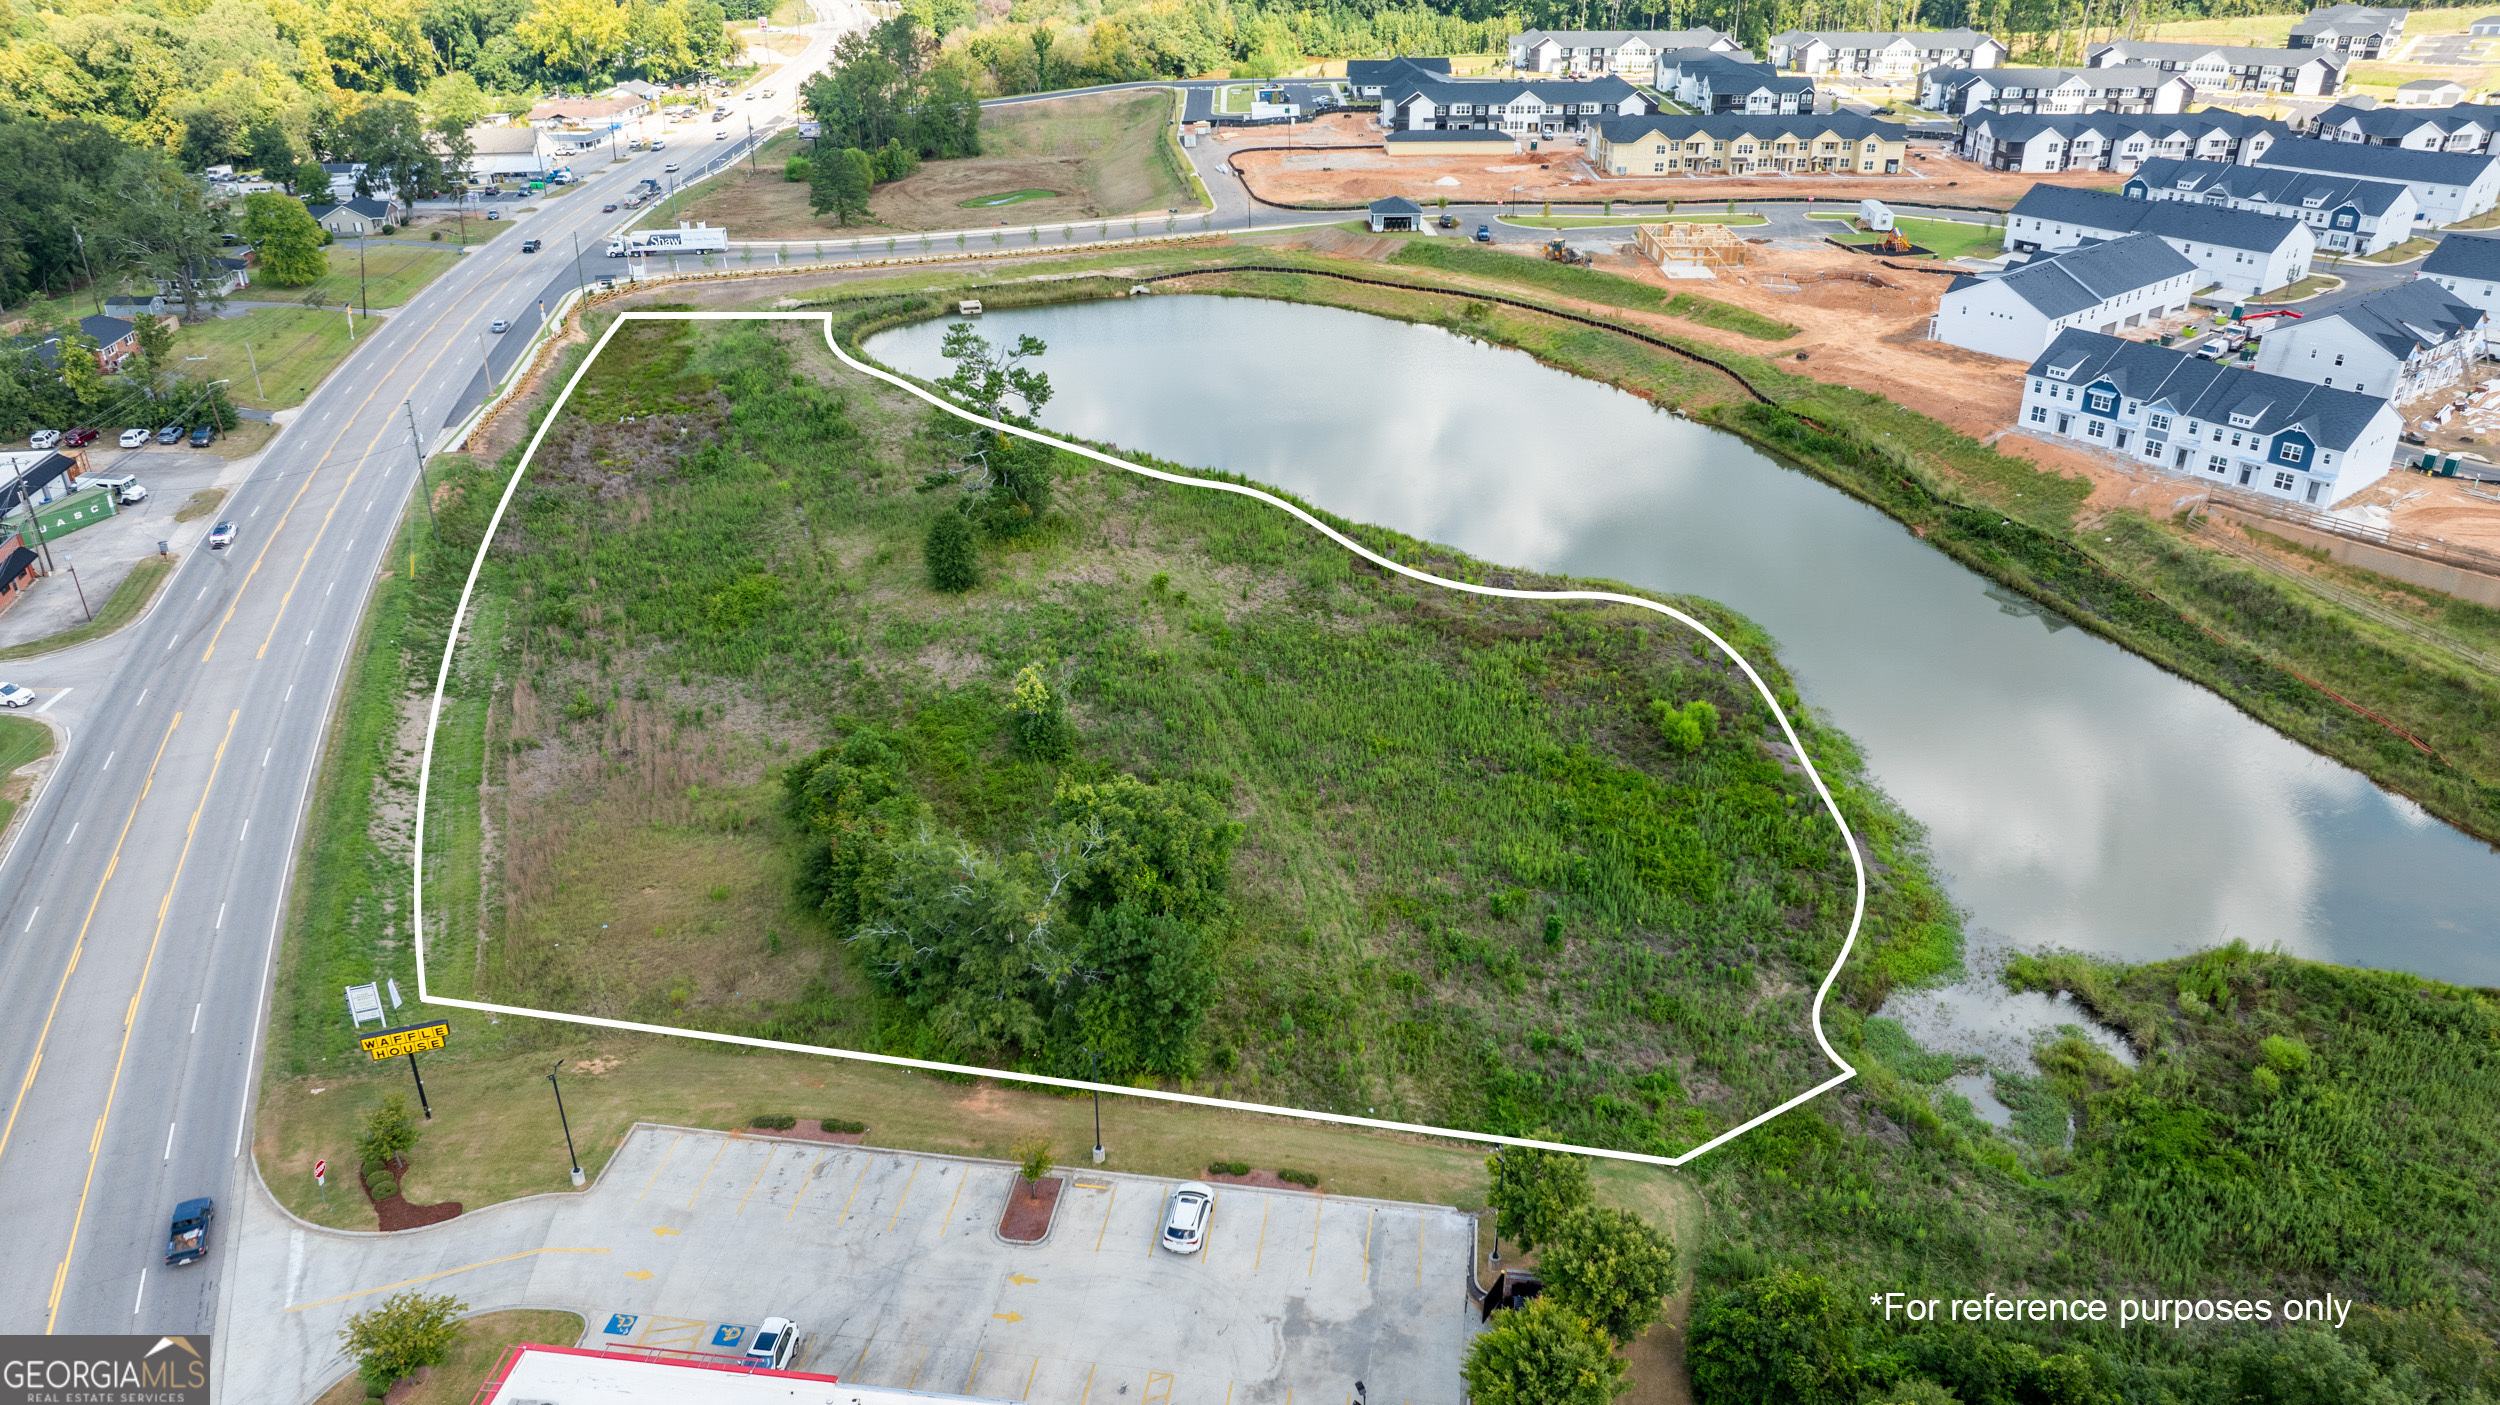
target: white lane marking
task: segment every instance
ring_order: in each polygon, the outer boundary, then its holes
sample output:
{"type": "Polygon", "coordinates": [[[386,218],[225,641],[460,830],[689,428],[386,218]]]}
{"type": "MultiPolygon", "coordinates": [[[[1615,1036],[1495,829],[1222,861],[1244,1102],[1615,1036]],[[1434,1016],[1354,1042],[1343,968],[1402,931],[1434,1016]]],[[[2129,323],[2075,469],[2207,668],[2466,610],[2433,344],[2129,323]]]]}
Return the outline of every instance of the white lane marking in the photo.
{"type": "Polygon", "coordinates": [[[336,580],[332,580],[325,589],[325,598],[335,591],[336,580]]]}
{"type": "Polygon", "coordinates": [[[227,905],[221,902],[216,919],[213,925],[213,929],[221,929],[223,918],[227,905]]]}
{"type": "Polygon", "coordinates": [[[256,506],[251,512],[250,516],[256,517],[260,507],[256,506]]]}
{"type": "Polygon", "coordinates": [[[310,648],[314,640],[315,634],[315,630],[308,630],[307,638],[305,642],[305,647],[310,648]]]}
{"type": "Polygon", "coordinates": [[[170,638],[166,647],[169,652],[178,640],[178,636],[170,638]]]}
{"type": "Polygon", "coordinates": [[[70,843],[74,843],[75,836],[79,827],[83,822],[73,822],[73,827],[69,834],[68,838],[65,842],[65,846],[70,843]]]}
{"type": "Polygon", "coordinates": [[[117,752],[108,752],[108,756],[106,761],[100,769],[100,773],[109,769],[113,759],[117,754],[117,752]]]}
{"type": "Polygon", "coordinates": [[[40,911],[39,903],[30,913],[29,919],[22,929],[22,934],[27,931],[30,931],[33,923],[40,911]]]}
{"type": "Polygon", "coordinates": [[[143,688],[142,692],[133,707],[143,704],[150,689],[143,688]]]}
{"type": "Polygon", "coordinates": [[[134,1299],[133,1317],[138,1316],[144,1296],[146,1269],[143,1265],[138,1287],[137,1295],[134,1299]]]}
{"type": "Polygon", "coordinates": [[[191,1024],[190,1033],[196,1035],[201,1012],[204,1007],[204,1002],[195,1003],[194,1019],[191,1024]]]}
{"type": "Polygon", "coordinates": [[[164,1154],[162,1159],[169,1161],[177,1123],[169,1123],[168,1136],[164,1154]]]}
{"type": "Polygon", "coordinates": [[[66,687],[54,691],[51,696],[33,710],[38,713],[48,712],[57,702],[75,689],[70,687],[66,687]]]}
{"type": "Polygon", "coordinates": [[[199,593],[195,596],[195,600],[204,597],[208,590],[208,586],[204,585],[199,593]]]}
{"type": "Polygon", "coordinates": [[[239,845],[247,834],[250,821],[247,817],[238,833],[237,841],[239,845]]]}
{"type": "Polygon", "coordinates": [[[352,551],[354,544],[354,539],[350,538],[346,544],[342,551],[352,551]]]}
{"type": "Polygon", "coordinates": [[[274,746],[265,751],[263,766],[262,768],[265,769],[274,753],[274,746]]]}
{"type": "Polygon", "coordinates": [[[291,701],[291,698],[294,684],[289,686],[281,702],[291,701]]]}

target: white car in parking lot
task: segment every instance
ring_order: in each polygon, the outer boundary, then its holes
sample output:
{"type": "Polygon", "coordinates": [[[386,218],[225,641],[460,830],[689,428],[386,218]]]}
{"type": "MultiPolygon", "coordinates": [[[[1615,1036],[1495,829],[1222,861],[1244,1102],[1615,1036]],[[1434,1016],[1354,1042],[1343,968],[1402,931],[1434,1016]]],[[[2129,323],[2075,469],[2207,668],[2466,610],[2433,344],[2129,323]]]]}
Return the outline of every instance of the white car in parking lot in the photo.
{"type": "Polygon", "coordinates": [[[145,446],[153,436],[153,431],[146,428],[133,427],[125,430],[118,438],[119,446],[124,449],[131,449],[145,446]]]}
{"type": "Polygon", "coordinates": [[[800,1331],[797,1323],[778,1316],[766,1318],[754,1331],[749,1339],[743,1362],[750,1369],[777,1370],[787,1369],[795,1351],[800,1331]]]}
{"type": "Polygon", "coordinates": [[[30,447],[37,450],[47,450],[58,446],[62,436],[60,431],[53,429],[38,429],[30,437],[30,447]]]}
{"type": "Polygon", "coordinates": [[[1204,1183],[1188,1182],[1178,1187],[1173,1193],[1164,1218],[1161,1246],[1180,1254],[1195,1254],[1202,1247],[1211,1217],[1213,1194],[1211,1187],[1204,1183]]]}

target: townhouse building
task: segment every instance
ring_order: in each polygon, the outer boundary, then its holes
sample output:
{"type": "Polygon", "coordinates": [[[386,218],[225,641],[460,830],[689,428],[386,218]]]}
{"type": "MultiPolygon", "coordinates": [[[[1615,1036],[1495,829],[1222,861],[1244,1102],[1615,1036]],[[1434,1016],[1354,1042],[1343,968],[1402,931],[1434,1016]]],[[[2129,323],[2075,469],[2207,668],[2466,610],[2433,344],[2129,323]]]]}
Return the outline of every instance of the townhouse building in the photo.
{"type": "Polygon", "coordinates": [[[2500,130],[2500,109],[2481,107],[2457,107],[2436,111],[2410,111],[2394,108],[2358,109],[2337,105],[2312,118],[2308,135],[2321,139],[2425,151],[2444,151],[2477,154],[2489,151],[2494,130],[2500,130]]]}
{"type": "Polygon", "coordinates": [[[2198,286],[2214,285],[2253,296],[2304,278],[2315,247],[2315,235],[2307,223],[2257,212],[2178,202],[2130,199],[2125,194],[2037,184],[2008,212],[2005,245],[2015,252],[2059,251],[2091,241],[2112,240],[2135,234],[2154,234],[2196,265],[2203,279],[2198,286]]]}
{"type": "Polygon", "coordinates": [[[1811,76],[1780,73],[1769,64],[1746,61],[1721,52],[1687,49],[1660,56],[1653,87],[1672,95],[1676,103],[1703,114],[1731,113],[1766,114],[1812,113],[1816,104],[1816,84],[1811,76]]]}
{"type": "Polygon", "coordinates": [[[2303,96],[2328,96],[2342,90],[2346,60],[2336,51],[2280,49],[2114,40],[2087,50],[2086,63],[2096,68],[2135,64],[2180,74],[2201,94],[2221,92],[2269,92],[2303,96]]]}
{"type": "Polygon", "coordinates": [[[1397,56],[1389,59],[1349,60],[1346,65],[1346,81],[1354,96],[1361,99],[1376,100],[1382,98],[1386,88],[1409,82],[1445,81],[1451,77],[1451,60],[1446,57],[1397,56]]]}
{"type": "Polygon", "coordinates": [[[1584,132],[1606,117],[1642,115],[1650,109],[1648,103],[1632,85],[1619,77],[1522,80],[1413,80],[1386,90],[1398,96],[1382,98],[1381,117],[1389,131],[1496,130],[1520,138],[1584,132]]]}
{"type": "Polygon", "coordinates": [[[1694,49],[1751,57],[1732,37],[1706,27],[1693,29],[1657,31],[1525,31],[1507,42],[1509,66],[1517,72],[1617,76],[1639,83],[1653,83],[1658,56],[1679,50],[1694,49]]]}
{"type": "Polygon", "coordinates": [[[1958,276],[1949,285],[1930,324],[1931,338],[1985,354],[2017,360],[2033,357],[2067,331],[2080,328],[2113,332],[2184,313],[2200,277],[2196,265],[2155,235],[2136,235],[2034,260],[1999,273],[1958,276]]]}
{"type": "Polygon", "coordinates": [[[1906,127],[1850,114],[1740,115],[1705,116],[1652,114],[1603,120],[1590,147],[1590,161],[1601,170],[1617,176],[1672,174],[1744,174],[1753,172],[1899,174],[1904,169],[1906,127]]]}
{"type": "Polygon", "coordinates": [[[2000,171],[2046,174],[2069,170],[2131,171],[2148,159],[2163,158],[2247,163],[2291,133],[2286,124],[2223,109],[2173,115],[2106,113],[2072,116],[2005,115],[1988,112],[1970,112],[1957,125],[1954,150],[1966,160],[2000,171]]]}
{"type": "Polygon", "coordinates": [[[2181,74],[2141,65],[2114,65],[2097,68],[2053,68],[1931,69],[1921,75],[1919,107],[1956,116],[1981,110],[2010,114],[2061,115],[2102,112],[2174,114],[2183,112],[2195,89],[2181,74]]]}
{"type": "Polygon", "coordinates": [[[2411,239],[2420,212],[2409,188],[2396,182],[2212,162],[2155,159],[2141,164],[2121,191],[2129,198],[2174,201],[2249,210],[2309,224],[2318,249],[2329,253],[2365,256],[2411,239]]]}
{"type": "Polygon", "coordinates": [[[1989,68],[2003,65],[2011,58],[2008,46],[1983,32],[1967,29],[1889,32],[1789,31],[1770,38],[1763,56],[1776,68],[1800,73],[1904,80],[1932,68],[1989,68]]]}
{"type": "Polygon", "coordinates": [[[2180,476],[2298,503],[2326,507],[2386,476],[2397,450],[2402,421],[2385,397],[2221,365],[2181,351],[2086,330],[2067,330],[2052,342],[2029,366],[2018,421],[2021,431],[2105,450],[2180,476]]]}
{"type": "Polygon", "coordinates": [[[2312,9],[2304,19],[2292,26],[2287,42],[2290,48],[2332,49],[2359,59],[2375,59],[2393,50],[2401,36],[2410,10],[2373,8],[2350,4],[2337,4],[2312,9]]]}
{"type": "Polygon", "coordinates": [[[2445,226],[2482,214],[2500,203],[2500,156],[2368,146],[2313,139],[2296,139],[2273,143],[2254,163],[2279,168],[2404,182],[2414,193],[2422,222],[2445,226]]]}
{"type": "Polygon", "coordinates": [[[2440,241],[2419,270],[2416,281],[2433,283],[2455,298],[2488,313],[2500,316],[2500,237],[2453,234],[2440,241]]]}
{"type": "Polygon", "coordinates": [[[2255,370],[2330,387],[2383,396],[2398,407],[2465,380],[2484,351],[2490,313],[2464,302],[2433,281],[2416,280],[2376,291],[2311,316],[2268,330],[2261,341],[2255,370]]]}

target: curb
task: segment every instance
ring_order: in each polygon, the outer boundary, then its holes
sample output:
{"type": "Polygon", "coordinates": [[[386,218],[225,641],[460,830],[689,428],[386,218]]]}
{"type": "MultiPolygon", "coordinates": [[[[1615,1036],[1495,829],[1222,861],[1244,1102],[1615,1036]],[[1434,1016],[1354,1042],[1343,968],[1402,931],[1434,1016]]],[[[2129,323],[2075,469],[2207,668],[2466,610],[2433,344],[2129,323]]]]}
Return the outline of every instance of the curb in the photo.
{"type": "MultiPolygon", "coordinates": [[[[1040,1236],[1028,1241],[1013,1240],[1005,1237],[998,1227],[1005,1217],[1005,1206],[990,1228],[991,1237],[1001,1245],[1014,1249],[1038,1248],[1048,1243],[1055,1231],[1056,1219],[1073,1186],[1070,1177],[1054,1175],[1050,1178],[1058,1181],[1059,1189],[1053,1196],[1049,1220],[1040,1236]]],[[[1009,1199],[1011,1203],[1022,1181],[1020,1174],[1010,1180],[1009,1199]]]]}

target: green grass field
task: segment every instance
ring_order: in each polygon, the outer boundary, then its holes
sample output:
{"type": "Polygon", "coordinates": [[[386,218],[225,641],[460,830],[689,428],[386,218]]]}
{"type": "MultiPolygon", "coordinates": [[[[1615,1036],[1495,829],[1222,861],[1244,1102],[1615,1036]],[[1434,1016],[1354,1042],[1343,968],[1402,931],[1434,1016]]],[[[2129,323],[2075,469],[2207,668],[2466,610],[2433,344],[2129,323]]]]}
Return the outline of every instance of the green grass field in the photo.
{"type": "MultiPolygon", "coordinates": [[[[2001,231],[1994,227],[1949,221],[1901,218],[1895,223],[1903,235],[1915,244],[1945,258],[1988,258],[2002,252],[2001,231]]],[[[1878,236],[1855,231],[1835,233],[1834,237],[1848,243],[1867,245],[1875,243],[1878,236]]],[[[1811,218],[1826,219],[1843,218],[1854,220],[1854,215],[1844,217],[1816,215],[1811,218]]]]}
{"type": "Polygon", "coordinates": [[[363,252],[361,266],[355,244],[333,245],[329,250],[329,273],[305,288],[261,288],[245,295],[275,300],[299,299],[317,294],[327,306],[351,303],[381,309],[402,306],[433,279],[450,268],[459,256],[448,247],[457,244],[456,227],[445,234],[445,250],[376,243],[363,252]]]}
{"type": "Polygon", "coordinates": [[[1418,239],[1403,246],[1389,261],[1466,275],[1532,285],[1549,292],[1620,307],[1654,310],[1769,342],[1798,335],[1798,327],[1739,307],[1687,293],[1673,293],[1611,273],[1441,240],[1418,239]]]}
{"type": "Polygon", "coordinates": [[[184,325],[175,334],[174,353],[192,374],[229,380],[228,393],[237,404],[269,411],[301,404],[321,380],[354,349],[354,339],[380,331],[379,321],[356,316],[352,337],[349,313],[338,305],[321,309],[262,308],[237,317],[209,319],[184,325]]]}
{"type": "MultiPolygon", "coordinates": [[[[5,778],[19,767],[48,754],[52,750],[54,734],[44,724],[24,718],[0,716],[0,778],[5,778]]],[[[4,832],[19,802],[15,786],[0,787],[0,832],[4,832]]]]}
{"type": "Polygon", "coordinates": [[[111,633],[142,613],[159,587],[170,577],[175,563],[168,559],[151,557],[136,564],[98,611],[95,618],[51,636],[0,649],[0,660],[27,658],[51,652],[111,633]]]}

